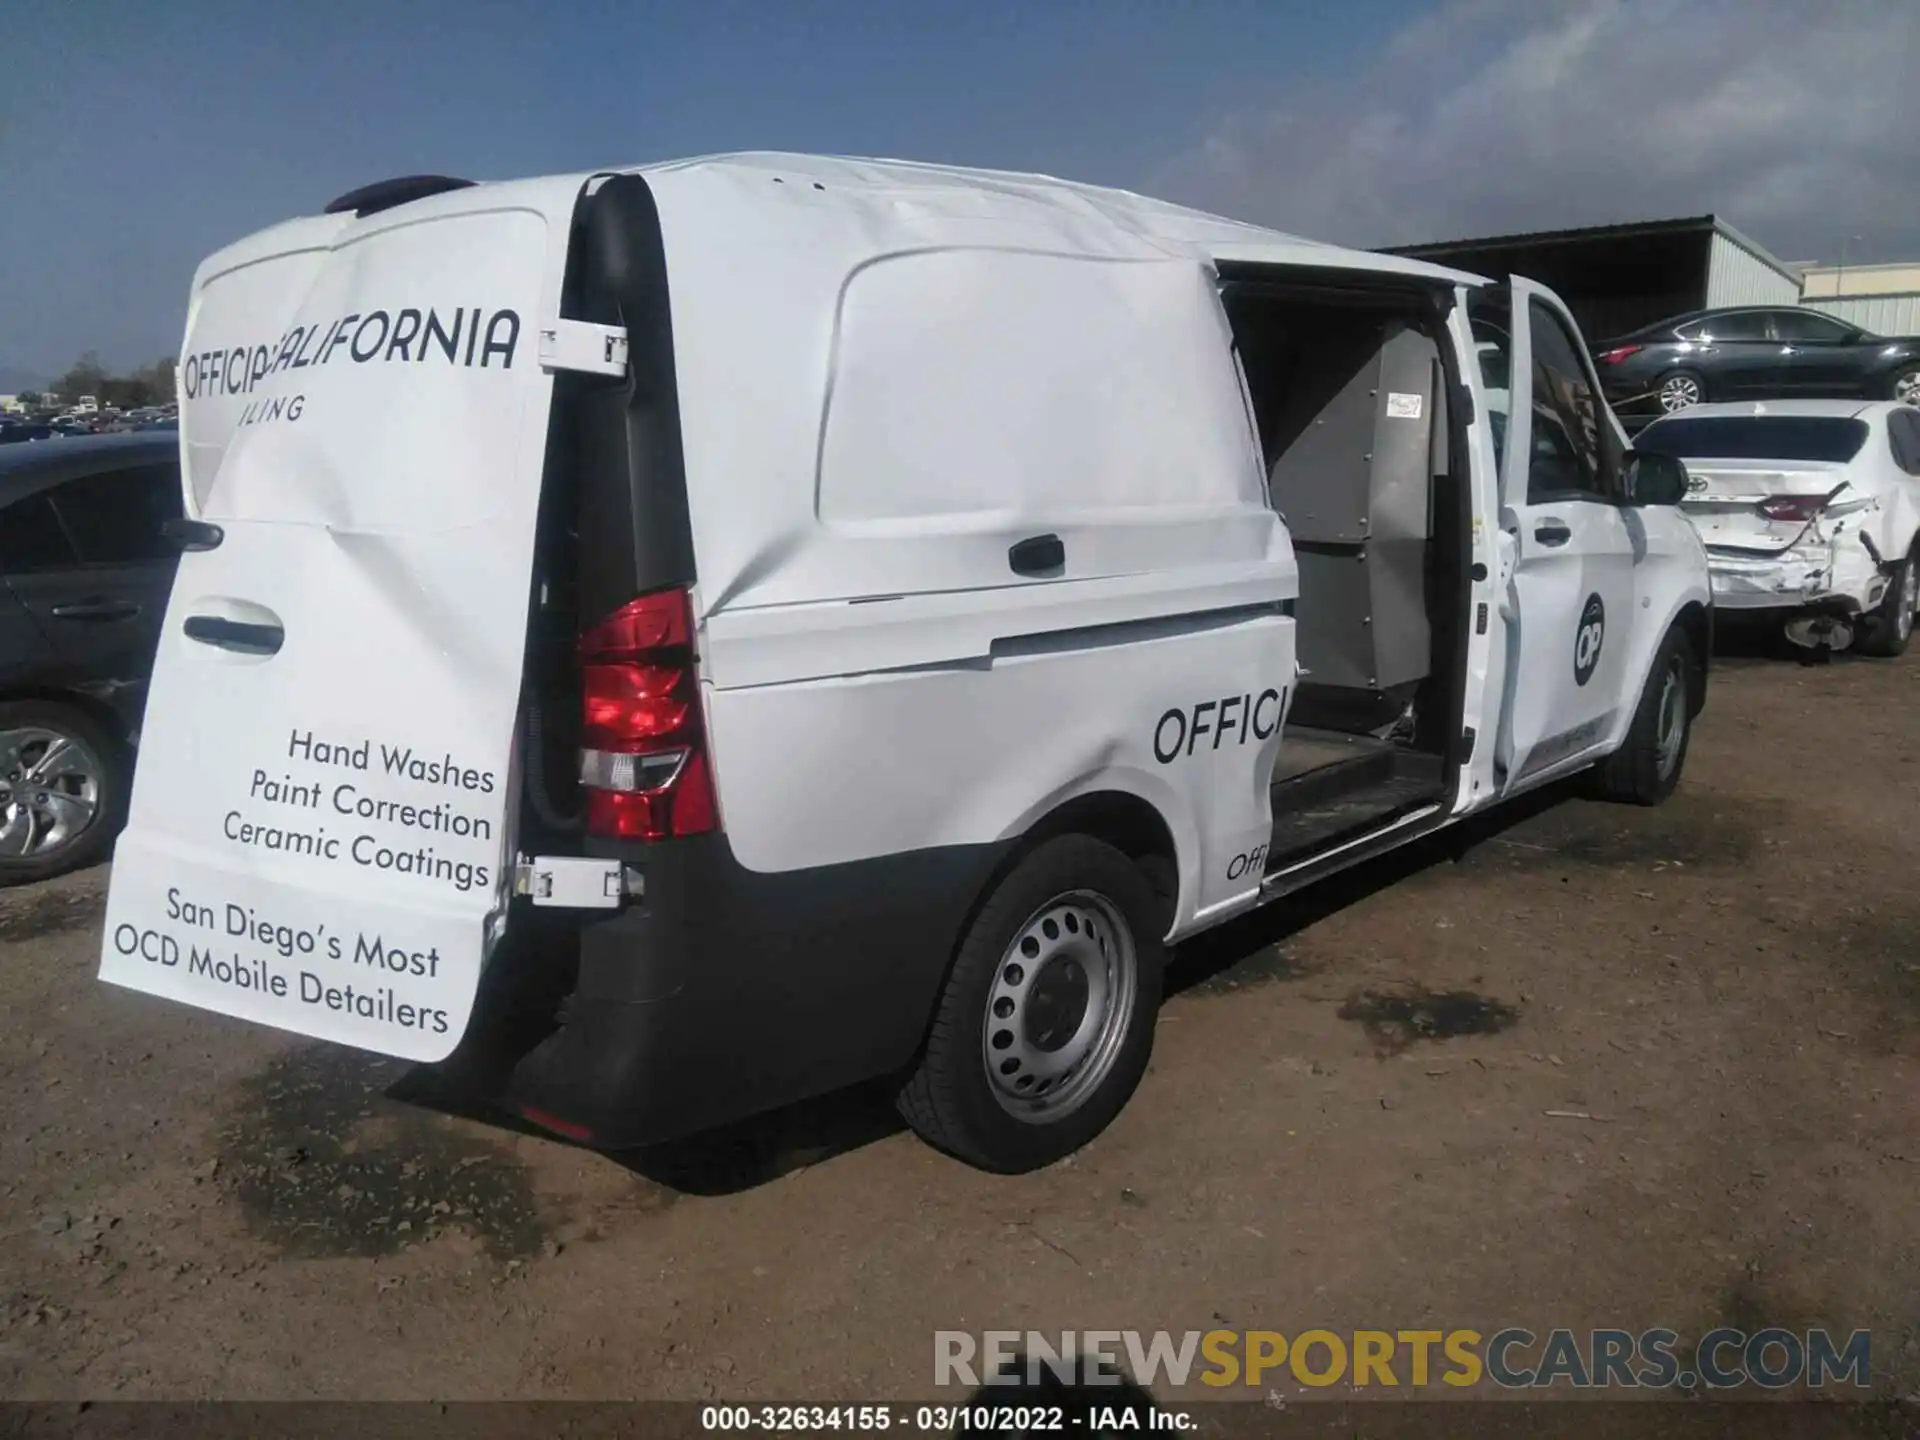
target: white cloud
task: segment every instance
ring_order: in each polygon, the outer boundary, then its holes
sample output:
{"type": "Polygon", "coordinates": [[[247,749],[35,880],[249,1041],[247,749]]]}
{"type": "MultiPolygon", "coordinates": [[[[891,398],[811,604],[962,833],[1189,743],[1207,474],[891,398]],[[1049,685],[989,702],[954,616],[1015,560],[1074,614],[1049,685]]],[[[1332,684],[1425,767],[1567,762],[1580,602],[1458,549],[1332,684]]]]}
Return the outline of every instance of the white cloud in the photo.
{"type": "Polygon", "coordinates": [[[1161,167],[1146,189],[1318,239],[1377,245],[1717,212],[1786,259],[1834,259],[1844,236],[1864,237],[1849,247],[1849,261],[1920,258],[1920,4],[1897,0],[1454,0],[1390,36],[1369,69],[1284,96],[1270,108],[1218,117],[1201,142],[1161,167]]]}

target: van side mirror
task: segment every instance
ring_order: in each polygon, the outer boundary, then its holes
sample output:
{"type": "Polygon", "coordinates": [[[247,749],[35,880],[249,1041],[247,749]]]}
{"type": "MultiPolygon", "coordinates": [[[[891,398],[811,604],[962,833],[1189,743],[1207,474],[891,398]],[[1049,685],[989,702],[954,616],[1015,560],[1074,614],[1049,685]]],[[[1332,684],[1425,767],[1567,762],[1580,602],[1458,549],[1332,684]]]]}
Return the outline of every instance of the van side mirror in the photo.
{"type": "Polygon", "coordinates": [[[1625,486],[1628,503],[1635,506],[1663,506],[1678,505],[1687,493],[1688,476],[1684,465],[1678,458],[1660,453],[1634,450],[1627,453],[1625,469],[1625,486]]]}

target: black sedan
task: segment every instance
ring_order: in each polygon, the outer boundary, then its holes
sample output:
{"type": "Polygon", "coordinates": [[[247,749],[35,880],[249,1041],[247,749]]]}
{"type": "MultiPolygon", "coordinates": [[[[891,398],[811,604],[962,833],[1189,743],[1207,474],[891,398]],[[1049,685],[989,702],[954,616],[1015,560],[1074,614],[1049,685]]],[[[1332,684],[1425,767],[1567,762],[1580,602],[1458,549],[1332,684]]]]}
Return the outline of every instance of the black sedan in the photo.
{"type": "Polygon", "coordinates": [[[46,878],[104,855],[124,813],[132,772],[132,753],[179,550],[162,528],[182,511],[177,435],[158,433],[79,438],[0,449],[0,884],[46,878]]]}
{"type": "Polygon", "coordinates": [[[1801,308],[1730,308],[1695,312],[1661,321],[1598,347],[1595,357],[1603,388],[1617,412],[1668,413],[1705,401],[1800,398],[1896,399],[1920,405],[1920,338],[1882,338],[1820,312],[1801,308]]]}

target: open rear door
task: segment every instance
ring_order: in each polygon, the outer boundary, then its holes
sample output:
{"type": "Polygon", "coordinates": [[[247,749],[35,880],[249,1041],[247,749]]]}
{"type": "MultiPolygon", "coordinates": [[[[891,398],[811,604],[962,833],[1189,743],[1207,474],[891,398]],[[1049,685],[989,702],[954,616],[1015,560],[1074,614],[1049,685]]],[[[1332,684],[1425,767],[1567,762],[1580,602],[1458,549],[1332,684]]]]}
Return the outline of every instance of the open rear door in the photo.
{"type": "Polygon", "coordinates": [[[128,824],[116,852],[103,946],[103,980],[289,1030],[417,1060],[443,1058],[463,1035],[483,958],[504,917],[512,851],[515,736],[533,544],[551,395],[538,332],[556,310],[577,181],[467,189],[368,217],[323,217],[277,228],[211,259],[196,278],[180,373],[187,514],[206,525],[179,566],[152,679],[128,824]]]}

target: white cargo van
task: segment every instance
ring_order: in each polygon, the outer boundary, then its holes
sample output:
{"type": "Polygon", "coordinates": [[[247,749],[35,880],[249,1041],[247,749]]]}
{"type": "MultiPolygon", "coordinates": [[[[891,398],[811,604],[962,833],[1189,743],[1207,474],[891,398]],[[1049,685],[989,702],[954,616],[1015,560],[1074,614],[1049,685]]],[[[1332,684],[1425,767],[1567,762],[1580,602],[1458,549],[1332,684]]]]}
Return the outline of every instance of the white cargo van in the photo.
{"type": "Polygon", "coordinates": [[[1601,790],[1654,803],[1678,776],[1703,693],[1712,621],[1701,542],[1677,509],[1685,474],[1627,449],[1564,307],[1521,280],[1503,286],[1414,261],[1316,244],[1134,196],[1024,176],[905,164],[753,154],[483,186],[413,177],[261,233],[209,258],[195,278],[180,367],[186,552],[153,676],[130,819],[114,864],[103,979],[303,1034],[420,1061],[445,1058],[492,1003],[519,1004],[523,1048],[504,1056],[500,1098],[550,1130],[607,1148],[663,1139],[869,1077],[904,1075],[901,1109],[924,1137],[975,1164],[1022,1171],[1084,1144],[1114,1117],[1144,1072],[1167,945],[1519,792],[1594,767],[1601,790]],[[563,993],[543,1014],[514,993],[516,973],[563,993]]]}

